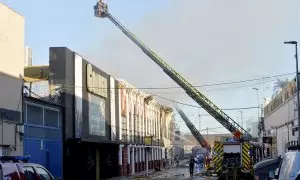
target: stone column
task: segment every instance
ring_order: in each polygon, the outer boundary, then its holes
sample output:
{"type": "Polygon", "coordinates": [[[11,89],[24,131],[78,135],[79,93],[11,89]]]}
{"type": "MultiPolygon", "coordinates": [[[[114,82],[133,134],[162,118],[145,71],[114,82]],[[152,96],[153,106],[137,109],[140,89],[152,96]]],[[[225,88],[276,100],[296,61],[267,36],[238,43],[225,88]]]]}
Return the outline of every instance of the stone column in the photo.
{"type": "Polygon", "coordinates": [[[139,150],[139,171],[142,171],[142,148],[140,145],[139,150]]]}
{"type": "Polygon", "coordinates": [[[131,157],[131,174],[134,175],[135,173],[135,148],[133,145],[132,147],[131,154],[132,152],[131,157]]]}
{"type": "Polygon", "coordinates": [[[122,158],[122,150],[124,145],[122,144],[119,145],[118,160],[119,169],[119,173],[121,176],[125,173],[123,171],[122,160],[123,156],[122,158]]]}
{"type": "Polygon", "coordinates": [[[145,154],[146,152],[146,170],[148,176],[148,172],[149,166],[148,167],[149,164],[149,152],[146,151],[145,154]]]}
{"type": "Polygon", "coordinates": [[[131,170],[132,172],[131,167],[131,148],[129,144],[127,147],[127,156],[128,154],[127,163],[127,173],[125,174],[129,174],[127,175],[131,174],[131,170]]]}
{"type": "Polygon", "coordinates": [[[142,171],[146,170],[145,169],[145,148],[146,147],[142,146],[142,171]]]}
{"type": "MultiPolygon", "coordinates": [[[[130,132],[131,134],[129,123],[129,118],[130,120],[129,115],[129,107],[131,104],[129,100],[131,98],[130,95],[130,91],[132,90],[128,89],[126,91],[126,99],[127,97],[126,104],[126,118],[127,132],[127,136],[126,134],[127,138],[127,142],[130,142],[130,132]]],[[[128,151],[128,154],[130,154],[130,151],[128,151]]]]}
{"type": "Polygon", "coordinates": [[[122,149],[124,145],[122,144],[119,145],[118,157],[118,161],[119,165],[122,165],[122,149]]]}

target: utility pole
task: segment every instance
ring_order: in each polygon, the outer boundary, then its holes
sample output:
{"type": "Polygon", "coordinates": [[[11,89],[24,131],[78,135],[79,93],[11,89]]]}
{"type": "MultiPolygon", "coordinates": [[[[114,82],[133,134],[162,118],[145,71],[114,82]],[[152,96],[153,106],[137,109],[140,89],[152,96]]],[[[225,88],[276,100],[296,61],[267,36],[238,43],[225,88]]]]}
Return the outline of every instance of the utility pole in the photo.
{"type": "Polygon", "coordinates": [[[295,52],[296,68],[296,78],[297,94],[297,104],[298,120],[298,142],[300,145],[300,116],[299,101],[299,83],[298,68],[298,56],[297,41],[286,41],[288,42],[284,42],[284,44],[291,44],[295,45],[295,52]]]}
{"type": "Polygon", "coordinates": [[[260,106],[259,101],[259,89],[257,88],[251,88],[257,92],[257,102],[258,104],[257,109],[258,109],[257,113],[258,121],[260,121],[259,116],[260,107],[259,109],[260,106]]]}
{"type": "Polygon", "coordinates": [[[244,128],[243,125],[243,115],[242,117],[243,113],[244,112],[240,111],[241,115],[240,120],[241,118],[241,124],[242,128],[244,128]]]}

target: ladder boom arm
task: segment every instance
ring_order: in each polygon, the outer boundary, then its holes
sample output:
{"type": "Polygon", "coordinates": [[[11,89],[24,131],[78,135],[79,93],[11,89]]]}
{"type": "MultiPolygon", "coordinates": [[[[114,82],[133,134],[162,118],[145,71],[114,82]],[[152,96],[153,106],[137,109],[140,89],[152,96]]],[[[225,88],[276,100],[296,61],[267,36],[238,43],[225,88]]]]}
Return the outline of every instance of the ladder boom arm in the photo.
{"type": "Polygon", "coordinates": [[[164,72],[176,82],[179,86],[183,88],[190,97],[195,101],[212,116],[231,133],[236,133],[234,132],[239,131],[243,134],[248,136],[252,138],[252,137],[248,132],[213,103],[205,96],[201,93],[192,85],[184,78],[171,67],[162,59],[155,53],[149,48],[133,34],[128,30],[119,22],[108,12],[106,4],[105,3],[104,7],[102,2],[98,2],[98,3],[95,7],[95,15],[98,17],[106,17],[112,21],[122,32],[138,46],[140,47],[143,52],[155,62],[158,66],[162,68],[164,72]],[[101,8],[101,4],[105,9],[97,9],[97,5],[101,8]]]}
{"type": "Polygon", "coordinates": [[[210,150],[211,148],[207,141],[204,138],[201,134],[191,122],[185,114],[180,108],[176,107],[176,109],[181,117],[184,121],[187,126],[190,130],[192,134],[199,143],[200,144],[202,148],[206,148],[206,150],[210,150]]]}

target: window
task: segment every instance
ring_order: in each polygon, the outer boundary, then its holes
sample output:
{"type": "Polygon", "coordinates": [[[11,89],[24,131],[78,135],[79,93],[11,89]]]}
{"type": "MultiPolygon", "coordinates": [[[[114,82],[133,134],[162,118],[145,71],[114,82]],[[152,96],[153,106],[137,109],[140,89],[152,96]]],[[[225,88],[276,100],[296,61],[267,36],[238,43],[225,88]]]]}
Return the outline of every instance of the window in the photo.
{"type": "Polygon", "coordinates": [[[90,94],[89,103],[89,133],[90,135],[101,136],[105,136],[106,134],[106,130],[105,109],[106,109],[105,104],[105,99],[98,97],[92,94],[90,94]]]}
{"type": "Polygon", "coordinates": [[[296,131],[292,130],[292,136],[295,136],[295,132],[296,131]]]}
{"type": "Polygon", "coordinates": [[[43,125],[43,109],[40,107],[32,105],[27,104],[27,123],[30,124],[43,125]]]}
{"type": "Polygon", "coordinates": [[[44,109],[44,125],[46,126],[59,127],[59,112],[57,111],[52,110],[48,109],[44,109]]]}
{"type": "Polygon", "coordinates": [[[43,168],[39,167],[36,168],[38,174],[40,175],[41,180],[52,180],[52,178],[50,174],[43,168]]]}
{"type": "Polygon", "coordinates": [[[36,178],[34,170],[32,167],[24,167],[25,179],[28,180],[35,180],[36,178]]]}
{"type": "Polygon", "coordinates": [[[126,142],[127,142],[127,124],[126,119],[127,121],[126,117],[121,116],[123,117],[121,117],[122,123],[122,140],[126,142]]]}
{"type": "Polygon", "coordinates": [[[41,138],[41,139],[45,138],[45,130],[44,128],[34,127],[28,126],[27,129],[27,137],[30,138],[41,138]]]}
{"type": "Polygon", "coordinates": [[[54,140],[58,140],[60,139],[60,135],[61,131],[57,129],[45,129],[45,138],[48,139],[54,140]]]}

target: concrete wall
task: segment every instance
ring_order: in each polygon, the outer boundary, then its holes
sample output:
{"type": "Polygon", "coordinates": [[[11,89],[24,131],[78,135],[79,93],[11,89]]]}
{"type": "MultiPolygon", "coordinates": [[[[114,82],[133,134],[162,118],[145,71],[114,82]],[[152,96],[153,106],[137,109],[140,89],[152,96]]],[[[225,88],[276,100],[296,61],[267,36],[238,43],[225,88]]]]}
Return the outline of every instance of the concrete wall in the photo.
{"type": "MultiPolygon", "coordinates": [[[[17,154],[21,155],[23,152],[23,147],[21,142],[20,144],[20,139],[19,135],[15,133],[16,123],[21,121],[22,103],[22,99],[21,92],[22,82],[24,63],[24,32],[25,22],[24,17],[14,11],[5,5],[0,2],[0,20],[1,24],[0,33],[0,78],[0,83],[2,84],[0,90],[0,105],[1,119],[8,122],[3,124],[4,134],[4,140],[3,144],[9,146],[8,153],[13,155],[17,154]]],[[[1,145],[2,143],[2,138],[0,137],[1,145]]],[[[0,131],[0,135],[2,134],[0,131]]]]}
{"type": "Polygon", "coordinates": [[[0,33],[0,51],[1,49],[0,58],[1,65],[0,67],[0,71],[8,73],[8,74],[18,78],[21,74],[23,77],[24,59],[24,52],[25,48],[24,43],[24,32],[25,22],[24,17],[14,11],[0,2],[0,10],[1,8],[0,19],[1,24],[0,33]]]}

